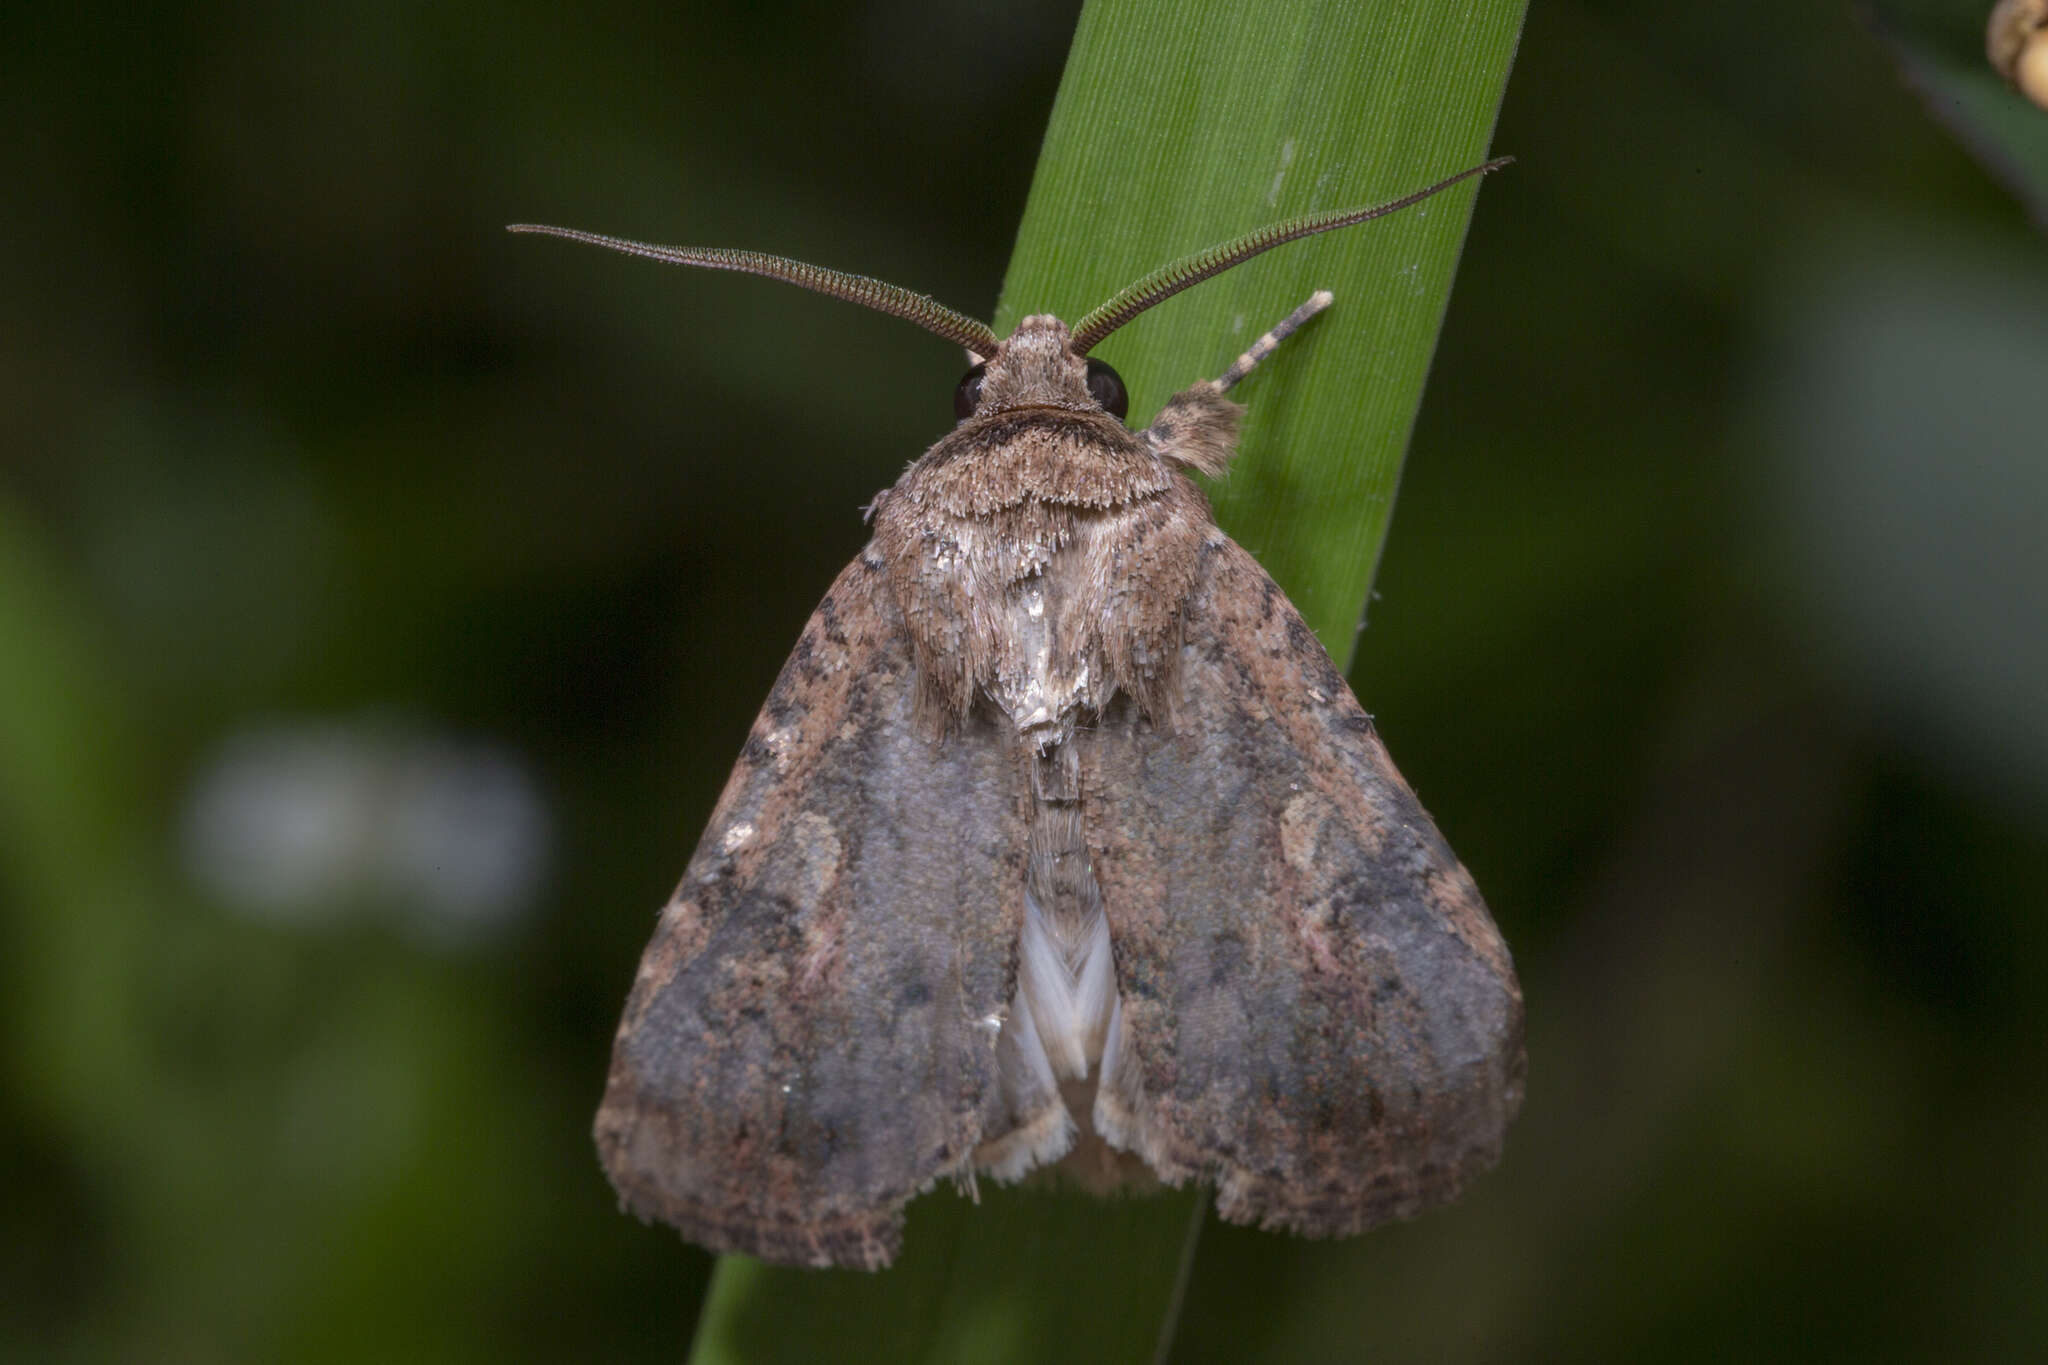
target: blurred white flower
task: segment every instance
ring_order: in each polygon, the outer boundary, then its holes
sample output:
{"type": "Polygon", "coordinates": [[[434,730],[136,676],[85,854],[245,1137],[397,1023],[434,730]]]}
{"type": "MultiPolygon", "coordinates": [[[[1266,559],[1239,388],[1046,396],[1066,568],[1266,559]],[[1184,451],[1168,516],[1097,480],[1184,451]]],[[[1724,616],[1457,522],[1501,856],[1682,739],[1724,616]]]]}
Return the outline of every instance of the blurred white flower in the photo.
{"type": "Polygon", "coordinates": [[[494,931],[529,905],[547,871],[550,819],[537,787],[517,758],[499,746],[378,719],[264,724],[233,733],[220,745],[192,785],[183,814],[183,850],[190,873],[206,892],[240,912],[305,923],[368,913],[394,913],[408,927],[438,939],[467,939],[494,931]]]}

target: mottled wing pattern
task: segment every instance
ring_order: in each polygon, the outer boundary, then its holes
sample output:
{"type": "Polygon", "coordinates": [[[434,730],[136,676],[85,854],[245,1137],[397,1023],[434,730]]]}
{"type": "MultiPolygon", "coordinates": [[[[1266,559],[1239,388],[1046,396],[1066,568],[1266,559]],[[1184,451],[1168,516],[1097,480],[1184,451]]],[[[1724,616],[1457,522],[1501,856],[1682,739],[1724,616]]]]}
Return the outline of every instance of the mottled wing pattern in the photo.
{"type": "Polygon", "coordinates": [[[1013,988],[1027,838],[1019,774],[995,728],[977,717],[941,741],[914,727],[910,647],[878,562],[867,555],[846,568],[810,621],[759,716],[692,861],[645,954],[620,1027],[596,1134],[605,1167],[627,1205],[707,1246],[791,1263],[882,1266],[899,1247],[904,1202],[939,1176],[962,1170],[978,1144],[1007,1130],[994,1043],[1013,988]]]}
{"type": "Polygon", "coordinates": [[[1185,619],[1180,702],[1166,731],[1120,704],[1080,738],[1090,842],[1115,951],[1121,1005],[1107,1044],[1096,1126],[1171,1181],[1213,1178],[1224,1218],[1316,1236],[1347,1235],[1445,1200],[1494,1160],[1523,1090],[1522,1003],[1508,954],[1471,881],[1393,766],[1362,709],[1299,614],[1248,553],[1218,533],[1210,540],[1185,619]]]}

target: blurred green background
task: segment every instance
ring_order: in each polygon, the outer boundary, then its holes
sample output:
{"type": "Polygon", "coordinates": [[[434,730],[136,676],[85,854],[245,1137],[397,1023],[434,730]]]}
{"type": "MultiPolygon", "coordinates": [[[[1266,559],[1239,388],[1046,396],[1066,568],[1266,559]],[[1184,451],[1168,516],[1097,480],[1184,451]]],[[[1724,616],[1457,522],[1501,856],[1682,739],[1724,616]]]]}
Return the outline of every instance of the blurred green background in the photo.
{"type": "MultiPolygon", "coordinates": [[[[501,234],[516,219],[771,250],[900,282],[985,316],[1001,279],[1076,8],[898,3],[803,7],[341,5],[19,10],[8,21],[0,348],[0,1355],[10,1360],[674,1360],[683,1354],[710,1258],[617,1212],[586,1135],[632,965],[782,656],[831,576],[864,542],[858,508],[949,424],[958,356],[916,330],[740,277],[690,277],[501,234]]],[[[2039,1359],[2048,1349],[2048,434],[2048,255],[2025,213],[1900,80],[1929,70],[1876,41],[1848,5],[1534,3],[1496,144],[1521,160],[1482,192],[1353,678],[1407,774],[1479,879],[1519,960],[1529,1004],[1530,1096],[1501,1168],[1457,1207],[1347,1243],[1317,1245],[1211,1225],[1196,1260],[1175,1359],[2039,1359]]]]}

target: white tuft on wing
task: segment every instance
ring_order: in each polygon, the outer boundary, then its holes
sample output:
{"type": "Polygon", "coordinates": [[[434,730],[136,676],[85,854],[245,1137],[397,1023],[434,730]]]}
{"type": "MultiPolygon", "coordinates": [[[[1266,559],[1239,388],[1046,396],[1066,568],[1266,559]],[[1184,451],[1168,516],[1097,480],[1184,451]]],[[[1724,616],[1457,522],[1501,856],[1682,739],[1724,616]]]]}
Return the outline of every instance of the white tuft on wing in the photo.
{"type": "Polygon", "coordinates": [[[1118,1005],[1108,925],[1095,897],[1089,896],[1090,914],[1063,917],[1046,914],[1035,895],[1027,890],[1019,947],[1018,989],[997,1043],[999,1073],[1010,1113],[1029,1116],[1016,1128],[975,1152],[975,1164],[1000,1180],[1013,1180],[1067,1155],[1080,1129],[1061,1096],[1061,1080],[1085,1080],[1102,1059],[1105,1038],[1118,1005]]]}
{"type": "Polygon", "coordinates": [[[997,1042],[998,1072],[1007,1107],[1012,1114],[1031,1116],[1000,1138],[982,1145],[974,1154],[974,1165],[1001,1181],[1016,1181],[1037,1167],[1061,1159],[1074,1143],[1077,1126],[1062,1099],[1026,994],[1020,989],[997,1042]]]}
{"type": "Polygon", "coordinates": [[[1042,1050],[1060,1079],[1084,1079],[1101,1056],[1103,1041],[1116,1000],[1113,960],[1107,920],[1097,905],[1083,923],[1068,926],[1056,923],[1027,889],[1020,945],[1018,1012],[1028,1005],[1042,1050]],[[1060,934],[1059,929],[1071,927],[1071,934],[1060,934]]]}

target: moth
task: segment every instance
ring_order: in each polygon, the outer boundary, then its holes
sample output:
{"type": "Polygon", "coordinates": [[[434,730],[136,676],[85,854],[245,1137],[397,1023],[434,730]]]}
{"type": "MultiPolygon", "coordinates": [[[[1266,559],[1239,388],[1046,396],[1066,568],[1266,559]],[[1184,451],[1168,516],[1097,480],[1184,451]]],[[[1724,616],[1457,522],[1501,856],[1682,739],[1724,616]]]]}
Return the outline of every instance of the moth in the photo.
{"type": "Polygon", "coordinates": [[[1493,161],[1390,204],[1288,220],[1163,267],[1070,326],[1049,315],[1028,316],[1009,337],[909,290],[756,252],[657,246],[561,228],[517,226],[672,263],[766,275],[902,317],[964,347],[974,363],[955,394],[957,424],[871,505],[872,541],[831,585],[779,675],[640,965],[620,1025],[594,1136],[623,1204],[707,1247],[797,1265],[881,1268],[899,1252],[905,1203],[943,1178],[1015,1180],[1041,1167],[1120,1154],[1168,1185],[1208,1180],[1223,1218],[1318,1237],[1349,1235],[1448,1199],[1495,1160],[1523,1089],[1522,1000],[1508,953],[1474,885],[1398,773],[1332,660],[1272,579],[1218,528],[1193,475],[1226,471],[1241,411],[1225,392],[1331,298],[1319,292],[1216,378],[1177,393],[1144,430],[1127,430],[1123,381],[1089,352],[1122,324],[1177,292],[1281,243],[1381,216],[1502,163],[1493,161]]]}

